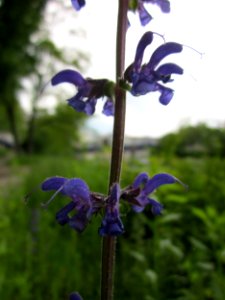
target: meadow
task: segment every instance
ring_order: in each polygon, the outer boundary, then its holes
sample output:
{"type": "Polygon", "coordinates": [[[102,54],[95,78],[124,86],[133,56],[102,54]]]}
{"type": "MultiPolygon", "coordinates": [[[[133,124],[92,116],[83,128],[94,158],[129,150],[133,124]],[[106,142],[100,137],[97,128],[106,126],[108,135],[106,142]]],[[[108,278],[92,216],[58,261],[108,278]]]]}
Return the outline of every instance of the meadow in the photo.
{"type": "MultiPolygon", "coordinates": [[[[149,209],[143,214],[135,214],[126,206],[121,206],[121,214],[126,231],[124,235],[118,238],[117,245],[115,287],[115,299],[171,300],[225,300],[225,214],[224,210],[225,188],[225,160],[220,157],[193,157],[159,156],[149,153],[148,158],[142,161],[134,157],[124,158],[121,182],[122,187],[127,186],[140,171],[147,171],[151,176],[160,172],[169,172],[189,186],[187,190],[178,184],[161,187],[153,196],[164,205],[163,215],[154,217],[149,209]]],[[[101,253],[101,238],[96,234],[101,221],[100,216],[95,217],[83,233],[79,234],[68,227],[58,225],[55,220],[55,213],[69,200],[58,195],[47,210],[40,205],[51,197],[52,193],[41,192],[39,185],[46,177],[57,175],[68,177],[79,177],[85,179],[91,190],[106,193],[109,168],[109,158],[107,153],[100,153],[89,159],[82,156],[33,155],[10,158],[7,163],[8,175],[1,179],[0,202],[0,227],[1,231],[0,244],[0,298],[6,300],[50,300],[67,299],[71,290],[77,290],[82,294],[84,299],[97,300],[99,296],[101,253]]]]}

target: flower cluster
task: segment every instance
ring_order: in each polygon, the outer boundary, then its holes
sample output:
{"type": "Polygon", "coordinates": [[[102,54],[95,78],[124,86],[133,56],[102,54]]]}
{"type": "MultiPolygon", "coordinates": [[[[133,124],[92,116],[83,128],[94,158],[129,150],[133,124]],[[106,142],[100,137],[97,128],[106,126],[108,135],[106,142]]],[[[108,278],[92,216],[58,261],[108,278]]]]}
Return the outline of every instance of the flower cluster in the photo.
{"type": "Polygon", "coordinates": [[[101,214],[104,209],[104,214],[99,231],[99,235],[104,236],[108,235],[113,236],[117,236],[123,234],[124,228],[120,215],[119,206],[121,200],[125,201],[131,205],[133,211],[137,213],[142,212],[146,206],[150,206],[153,214],[158,215],[162,212],[163,206],[155,200],[149,197],[159,186],[166,184],[171,184],[177,182],[182,183],[176,178],[169,174],[163,173],[157,174],[150,179],[147,173],[140,173],[135,179],[131,185],[121,190],[119,184],[115,183],[111,188],[109,195],[106,196],[102,194],[93,192],[90,191],[88,185],[82,179],[76,178],[70,179],[58,176],[49,178],[44,181],[41,186],[42,190],[45,191],[55,190],[56,191],[49,201],[45,204],[48,205],[54,197],[59,193],[68,197],[72,200],[56,213],[56,219],[59,224],[63,225],[67,224],[76,231],[81,232],[86,228],[93,215],[101,214]],[[72,217],[70,213],[74,213],[72,217]]]}
{"type": "Polygon", "coordinates": [[[170,88],[164,86],[159,82],[166,83],[172,81],[171,76],[173,74],[183,74],[183,69],[177,65],[173,63],[166,63],[158,66],[162,59],[171,54],[177,53],[181,52],[183,48],[181,44],[170,42],[165,43],[157,48],[153,53],[148,62],[148,63],[142,65],[143,58],[146,47],[152,42],[154,33],[150,31],[144,34],[138,43],[135,56],[134,61],[126,70],[124,76],[125,80],[132,84],[130,92],[135,96],[144,95],[150,92],[159,91],[161,95],[160,96],[159,100],[163,105],[167,105],[173,97],[173,93],[174,91],[170,88]]]}
{"type": "MultiPolygon", "coordinates": [[[[143,35],[138,44],[136,50],[134,61],[125,71],[124,76],[125,81],[131,85],[129,89],[130,93],[134,96],[144,95],[150,92],[158,91],[161,94],[159,98],[160,104],[167,105],[173,97],[174,91],[170,88],[162,85],[172,81],[171,76],[173,74],[183,74],[183,69],[174,63],[167,63],[159,65],[164,58],[169,55],[181,52],[183,49],[183,45],[173,42],[168,42],[163,44],[156,49],[146,64],[142,64],[144,54],[146,47],[152,43],[154,35],[150,30],[143,35]]],[[[114,104],[113,100],[115,87],[115,83],[106,79],[98,79],[84,78],[78,71],[67,69],[56,74],[51,80],[53,86],[63,83],[69,83],[74,85],[77,89],[77,93],[71,98],[67,100],[70,106],[79,112],[83,112],[89,115],[94,114],[98,99],[105,99],[105,101],[102,112],[106,116],[114,116],[114,104]]]]}

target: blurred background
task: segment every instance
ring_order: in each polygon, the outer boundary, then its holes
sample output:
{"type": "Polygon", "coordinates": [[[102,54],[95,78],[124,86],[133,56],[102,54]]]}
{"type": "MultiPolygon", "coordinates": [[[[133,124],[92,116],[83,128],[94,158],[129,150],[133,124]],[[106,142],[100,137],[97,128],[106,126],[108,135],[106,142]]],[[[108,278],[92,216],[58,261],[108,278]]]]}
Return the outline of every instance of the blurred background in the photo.
{"type": "MultiPolygon", "coordinates": [[[[4,300],[57,300],[68,299],[69,293],[76,289],[86,299],[99,300],[101,240],[97,233],[101,220],[100,216],[95,217],[84,233],[78,234],[66,226],[62,227],[55,222],[55,213],[69,201],[59,195],[46,211],[41,208],[41,203],[46,202],[52,195],[40,191],[40,183],[47,177],[58,175],[68,177],[79,177],[85,179],[92,191],[107,193],[112,125],[112,118],[101,115],[102,103],[98,104],[96,114],[90,118],[71,109],[64,101],[74,94],[74,88],[65,84],[52,88],[49,81],[56,72],[66,68],[76,68],[86,77],[114,79],[115,32],[117,4],[110,0],[87,1],[86,7],[78,13],[72,9],[70,1],[44,0],[34,0],[22,5],[19,1],[1,0],[0,5],[0,210],[0,298],[4,300]]],[[[172,300],[225,300],[225,294],[225,201],[225,135],[223,101],[224,46],[222,42],[222,0],[216,0],[213,4],[209,1],[171,0],[172,14],[162,15],[158,7],[148,5],[147,9],[155,17],[147,28],[140,28],[138,16],[130,12],[129,17],[131,24],[127,37],[127,66],[133,59],[137,42],[144,31],[151,30],[164,34],[165,39],[180,42],[199,51],[202,55],[186,47],[182,53],[170,59],[182,66],[186,72],[171,84],[176,93],[169,106],[164,107],[158,103],[158,94],[152,94],[135,99],[128,95],[125,149],[121,180],[121,187],[129,185],[137,174],[144,171],[152,175],[162,172],[169,172],[189,186],[187,191],[178,185],[161,187],[153,196],[164,205],[163,216],[154,217],[149,208],[142,214],[135,215],[126,207],[121,207],[121,215],[126,231],[117,241],[115,299],[172,300]]],[[[163,41],[156,38],[146,57],[163,41]]]]}

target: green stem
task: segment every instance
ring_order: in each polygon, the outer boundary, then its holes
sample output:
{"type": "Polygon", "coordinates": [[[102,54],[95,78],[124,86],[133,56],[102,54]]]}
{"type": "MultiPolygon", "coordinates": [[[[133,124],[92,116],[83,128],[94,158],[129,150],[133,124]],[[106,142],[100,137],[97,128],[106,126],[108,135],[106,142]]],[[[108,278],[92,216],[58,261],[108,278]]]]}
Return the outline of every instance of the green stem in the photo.
{"type": "MultiPolygon", "coordinates": [[[[120,79],[123,77],[125,58],[125,45],[126,41],[127,19],[128,4],[129,0],[119,0],[118,19],[117,26],[116,71],[116,81],[117,83],[115,91],[115,114],[114,118],[113,139],[112,145],[111,166],[110,172],[109,189],[113,183],[120,181],[121,168],[123,155],[124,143],[125,118],[126,104],[126,92],[120,88],[119,83],[120,79]]],[[[101,300],[112,300],[113,298],[114,271],[115,265],[115,259],[116,237],[112,236],[107,236],[103,238],[102,249],[102,267],[101,290],[101,300]]]]}

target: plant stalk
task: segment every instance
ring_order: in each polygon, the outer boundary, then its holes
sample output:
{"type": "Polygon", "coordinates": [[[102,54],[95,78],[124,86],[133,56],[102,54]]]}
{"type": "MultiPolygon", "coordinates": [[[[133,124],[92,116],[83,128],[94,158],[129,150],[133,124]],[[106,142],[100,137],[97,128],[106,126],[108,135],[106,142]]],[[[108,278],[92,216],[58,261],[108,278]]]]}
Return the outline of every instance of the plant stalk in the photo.
{"type": "MultiPolygon", "coordinates": [[[[109,190],[113,183],[120,181],[121,168],[123,155],[124,145],[125,118],[126,106],[126,91],[121,88],[119,84],[120,80],[123,76],[125,60],[125,51],[127,23],[127,18],[128,4],[129,0],[118,0],[118,6],[117,34],[116,49],[116,78],[115,101],[115,109],[113,133],[112,148],[111,161],[109,185],[109,190]]],[[[101,289],[101,300],[113,300],[114,271],[115,267],[115,259],[116,241],[116,237],[112,236],[103,237],[102,248],[102,266],[101,289]]]]}

